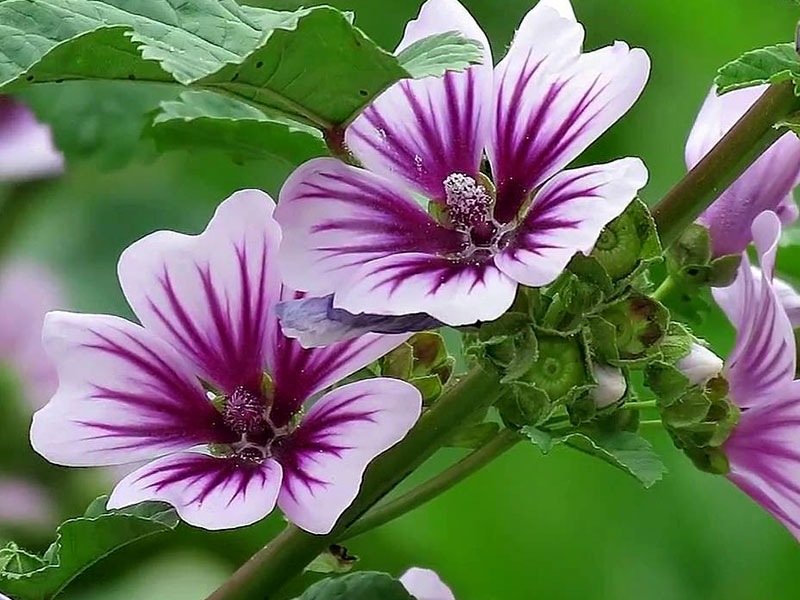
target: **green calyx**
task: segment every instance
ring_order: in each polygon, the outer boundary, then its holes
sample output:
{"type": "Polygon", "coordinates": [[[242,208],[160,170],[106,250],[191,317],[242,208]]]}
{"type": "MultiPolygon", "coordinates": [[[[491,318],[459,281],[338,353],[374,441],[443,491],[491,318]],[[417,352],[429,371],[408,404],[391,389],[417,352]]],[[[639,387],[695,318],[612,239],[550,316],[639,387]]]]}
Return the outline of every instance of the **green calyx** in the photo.
{"type": "Polygon", "coordinates": [[[635,267],[640,257],[642,246],[642,242],[637,231],[633,218],[629,213],[624,213],[619,217],[611,222],[603,231],[594,248],[593,255],[601,264],[612,279],[619,279],[631,273],[635,267]]]}
{"type": "Polygon", "coordinates": [[[587,379],[585,362],[581,345],[575,337],[563,337],[550,335],[538,336],[538,356],[520,380],[532,384],[541,391],[545,392],[551,400],[556,401],[568,395],[573,389],[584,385],[587,379]]]}
{"type": "Polygon", "coordinates": [[[381,375],[406,381],[418,388],[426,405],[431,403],[438,399],[452,376],[456,360],[448,354],[444,340],[437,332],[422,332],[414,335],[406,342],[399,346],[379,361],[378,371],[381,375]]]}
{"type": "Polygon", "coordinates": [[[659,343],[664,339],[669,323],[669,314],[665,307],[651,298],[637,294],[613,305],[603,312],[602,319],[613,328],[613,333],[620,359],[640,359],[658,347],[659,343]]]}

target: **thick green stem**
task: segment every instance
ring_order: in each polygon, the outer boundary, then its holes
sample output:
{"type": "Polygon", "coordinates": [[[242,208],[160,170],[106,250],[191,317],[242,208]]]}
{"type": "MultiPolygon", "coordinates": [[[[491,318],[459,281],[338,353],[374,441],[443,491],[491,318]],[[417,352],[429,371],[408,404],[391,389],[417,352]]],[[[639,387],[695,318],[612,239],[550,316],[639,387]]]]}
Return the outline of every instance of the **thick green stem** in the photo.
{"type": "Polygon", "coordinates": [[[368,513],[345,532],[341,540],[344,541],[362,534],[381,526],[409,512],[433,499],[452,488],[509,450],[524,438],[513,430],[505,429],[497,434],[491,441],[441,473],[407,493],[392,501],[377,507],[368,513]]]}
{"type": "Polygon", "coordinates": [[[764,94],[736,124],[698,164],[653,208],[653,215],[664,247],[666,248],[676,241],[684,230],[690,224],[773,143],[785,132],[774,126],[798,107],[798,99],[795,95],[792,82],[786,82],[772,85],[764,94]]]}
{"type": "Polygon", "coordinates": [[[315,536],[290,525],[235,573],[226,583],[210,596],[208,600],[271,600],[283,585],[301,573],[312,560],[329,546],[339,540],[347,529],[443,445],[447,438],[471,416],[493,404],[502,392],[498,376],[477,367],[442,396],[424,415],[403,441],[376,459],[367,470],[359,495],[342,516],[332,532],[324,536],[315,536]]]}
{"type": "Polygon", "coordinates": [[[41,192],[48,183],[35,181],[16,184],[9,189],[0,203],[0,260],[4,259],[12,246],[19,229],[24,225],[25,220],[36,206],[41,192]]]}

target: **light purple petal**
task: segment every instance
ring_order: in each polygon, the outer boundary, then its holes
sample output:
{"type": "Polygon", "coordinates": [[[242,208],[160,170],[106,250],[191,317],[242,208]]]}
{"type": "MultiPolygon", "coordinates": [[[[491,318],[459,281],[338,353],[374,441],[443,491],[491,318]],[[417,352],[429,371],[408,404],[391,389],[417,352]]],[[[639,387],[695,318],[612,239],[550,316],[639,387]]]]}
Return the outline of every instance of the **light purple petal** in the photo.
{"type": "Polygon", "coordinates": [[[435,254],[447,254],[460,251],[464,243],[464,236],[440,225],[406,194],[402,187],[378,175],[346,165],[335,159],[318,159],[301,166],[284,185],[275,215],[284,233],[280,251],[281,272],[287,285],[315,296],[323,296],[349,286],[348,280],[368,261],[402,252],[421,252],[435,254]]]}
{"type": "Polygon", "coordinates": [[[787,227],[797,222],[798,218],[800,218],[800,209],[795,200],[793,193],[789,193],[777,207],[775,211],[784,227],[787,227]]]}
{"type": "Polygon", "coordinates": [[[688,354],[677,362],[675,366],[688,380],[690,385],[703,385],[713,378],[720,374],[724,366],[723,360],[706,347],[699,343],[695,342],[692,345],[688,354]]]}
{"type": "Polygon", "coordinates": [[[455,326],[497,319],[510,308],[516,293],[517,283],[502,272],[490,261],[458,261],[417,253],[403,253],[373,261],[365,265],[349,283],[346,289],[342,289],[335,295],[334,306],[356,314],[361,313],[399,315],[426,313],[444,323],[455,326]]]}
{"type": "MultiPolygon", "coordinates": [[[[790,193],[800,179],[800,140],[792,133],[787,133],[771,147],[700,216],[699,222],[707,226],[711,235],[714,255],[736,254],[743,251],[752,239],[750,228],[756,216],[766,210],[777,211],[783,220],[791,222],[797,211],[790,193]]],[[[686,164],[691,168],[710,150],[766,90],[766,85],[734,91],[718,97],[712,88],[699,114],[686,145],[686,164]]]]}
{"type": "Polygon", "coordinates": [[[239,191],[221,204],[204,232],[196,237],[167,231],[157,232],[133,244],[122,255],[119,266],[120,281],[128,301],[145,327],[167,341],[196,366],[197,374],[228,393],[239,386],[259,387],[266,360],[267,345],[277,322],[273,311],[281,290],[275,257],[280,239],[280,230],[271,215],[275,205],[266,193],[255,190],[239,191]]]}
{"type": "Polygon", "coordinates": [[[260,464],[235,458],[219,458],[194,452],[184,452],[161,458],[131,473],[116,486],[108,502],[108,509],[120,508],[151,500],[167,502],[175,508],[183,521],[195,526],[210,530],[228,529],[250,525],[266,517],[275,507],[283,476],[281,466],[275,460],[269,459],[260,464]]]}
{"type": "Polygon", "coordinates": [[[56,509],[52,500],[45,490],[41,486],[25,480],[6,476],[0,476],[0,524],[18,526],[33,526],[40,527],[52,525],[55,521],[56,509]]]}
{"type": "Polygon", "coordinates": [[[800,541],[800,381],[794,381],[781,391],[769,404],[753,407],[743,412],[739,423],[724,448],[731,467],[729,479],[782,522],[796,538],[800,541]]]}
{"type": "Polygon", "coordinates": [[[712,288],[716,301],[722,306],[737,329],[736,345],[726,364],[726,376],[730,384],[732,400],[741,407],[750,407],[768,403],[794,378],[796,360],[793,328],[772,285],[775,255],[781,228],[779,219],[773,212],[761,213],[753,225],[753,234],[763,270],[761,284],[756,283],[748,258],[744,254],[737,279],[729,288],[712,288]]]}
{"type": "Polygon", "coordinates": [[[420,39],[435,34],[456,31],[483,44],[485,51],[484,63],[472,67],[461,73],[449,72],[444,77],[402,81],[394,85],[363,112],[347,131],[346,140],[349,146],[368,169],[400,181],[433,199],[444,200],[443,180],[452,173],[461,173],[473,176],[477,175],[490,127],[493,77],[491,52],[485,35],[469,13],[457,0],[428,0],[422,8],[419,18],[408,25],[398,52],[420,39]]]}
{"type": "Polygon", "coordinates": [[[588,253],[594,246],[604,226],[624,211],[647,181],[647,170],[639,159],[627,158],[606,164],[565,171],[555,176],[537,193],[529,210],[508,248],[495,259],[497,266],[512,279],[529,286],[537,287],[551,283],[564,269],[576,252],[588,253]]]}
{"type": "Polygon", "coordinates": [[[410,568],[400,579],[400,581],[409,593],[418,600],[455,600],[453,593],[442,581],[436,573],[430,570],[418,568],[410,568]]]}
{"type": "Polygon", "coordinates": [[[41,338],[42,325],[47,311],[65,307],[62,289],[54,275],[39,265],[25,262],[14,262],[7,265],[0,274],[0,357],[14,368],[20,378],[25,398],[33,408],[40,408],[54,392],[57,386],[57,379],[54,365],[43,349],[41,338]]]}
{"type": "Polygon", "coordinates": [[[171,346],[140,326],[116,317],[55,312],[47,315],[43,333],[44,343],[58,370],[59,388],[52,400],[34,416],[31,432],[31,442],[36,451],[53,463],[69,466],[92,466],[122,464],[148,459],[173,451],[187,449],[198,444],[229,441],[220,413],[210,403],[187,361],[171,346]]]}
{"type": "MultiPolygon", "coordinates": [[[[800,327],[800,295],[791,284],[777,277],[772,278],[773,287],[793,327],[796,328],[800,327]]],[[[761,270],[756,267],[752,267],[752,271],[757,283],[759,283],[762,277],[761,270]]]]}
{"type": "Polygon", "coordinates": [[[507,222],[513,220],[530,192],[569,163],[630,109],[641,93],[649,75],[650,63],[647,54],[639,49],[631,49],[622,42],[582,55],[583,26],[546,3],[535,6],[523,20],[510,50],[495,71],[496,100],[493,131],[489,151],[497,186],[497,203],[495,214],[500,221],[507,222]]]}
{"type": "Polygon", "coordinates": [[[284,483],[278,501],[280,508],[292,522],[311,533],[324,534],[330,532],[343,511],[352,503],[358,493],[365,468],[374,458],[403,439],[421,414],[421,397],[419,391],[408,383],[392,379],[378,378],[361,381],[343,386],[327,394],[312,407],[300,425],[275,456],[284,468],[284,483]]]}
{"type": "Polygon", "coordinates": [[[619,401],[625,394],[627,390],[627,381],[621,369],[612,366],[596,363],[593,367],[593,376],[598,385],[589,392],[595,404],[598,408],[603,408],[611,405],[619,401]]]}
{"type": "Polygon", "coordinates": [[[20,181],[40,179],[61,174],[64,169],[64,158],[54,145],[50,128],[39,123],[29,109],[8,96],[0,96],[0,181],[20,181]]]}

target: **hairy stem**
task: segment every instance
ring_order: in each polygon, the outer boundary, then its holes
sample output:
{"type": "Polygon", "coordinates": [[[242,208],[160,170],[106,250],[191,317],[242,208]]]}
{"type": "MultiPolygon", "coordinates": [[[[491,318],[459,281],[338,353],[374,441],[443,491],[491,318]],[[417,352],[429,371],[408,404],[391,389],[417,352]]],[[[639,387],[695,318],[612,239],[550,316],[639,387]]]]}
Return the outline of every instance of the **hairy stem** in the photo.
{"type": "Polygon", "coordinates": [[[476,367],[443,395],[424,415],[403,441],[376,459],[367,470],[359,495],[342,516],[332,532],[324,536],[315,536],[290,525],[264,548],[255,555],[207,600],[271,600],[283,585],[301,573],[312,560],[329,546],[338,541],[355,522],[445,443],[447,438],[474,414],[491,406],[502,393],[498,376],[476,367]]]}
{"type": "Polygon", "coordinates": [[[368,513],[345,532],[341,540],[347,540],[384,525],[426,503],[452,488],[502,455],[524,438],[519,433],[505,428],[486,444],[449,468],[407,493],[392,501],[377,507],[368,513]]]}
{"type": "Polygon", "coordinates": [[[755,161],[762,153],[785,132],[774,126],[798,107],[798,99],[795,95],[792,81],[772,85],[764,94],[717,144],[652,210],[664,248],[668,247],[678,239],[687,226],[691,223],[755,161]]]}

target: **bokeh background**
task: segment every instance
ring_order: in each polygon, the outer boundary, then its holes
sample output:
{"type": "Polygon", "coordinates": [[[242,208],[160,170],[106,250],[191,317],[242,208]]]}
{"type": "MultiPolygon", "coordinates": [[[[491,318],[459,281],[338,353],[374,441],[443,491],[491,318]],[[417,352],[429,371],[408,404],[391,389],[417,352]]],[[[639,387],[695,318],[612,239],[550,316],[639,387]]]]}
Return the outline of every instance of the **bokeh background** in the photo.
{"type": "MultiPolygon", "coordinates": [[[[397,573],[415,564],[436,569],[452,585],[458,600],[513,600],[533,598],[612,600],[779,600],[800,598],[800,547],[781,526],[725,480],[695,471],[662,433],[649,435],[671,470],[665,481],[648,491],[599,461],[560,448],[544,458],[535,448],[520,446],[451,492],[398,521],[352,542],[350,550],[362,558],[361,567],[397,573]]],[[[51,126],[68,159],[68,173],[56,180],[12,191],[23,196],[26,208],[11,221],[0,215],[0,241],[9,244],[9,257],[31,259],[50,269],[66,292],[60,308],[131,316],[116,281],[116,258],[129,243],[159,228],[197,233],[204,226],[218,202],[240,187],[259,187],[275,195],[292,166],[278,162],[237,163],[211,151],[178,152],[157,158],[149,141],[139,135],[146,113],[175,92],[144,84],[50,84],[25,93],[24,98],[51,126]],[[64,136],[67,123],[82,120],[81,137],[64,136]]],[[[619,38],[649,51],[653,64],[651,82],[636,107],[579,160],[604,162],[624,155],[641,155],[650,168],[651,179],[642,196],[652,204],[684,173],[682,145],[718,66],[749,49],[792,39],[800,8],[787,0],[574,0],[576,11],[587,30],[587,48],[599,47],[619,38]]],[[[178,531],[130,547],[85,573],[63,597],[75,600],[196,600],[202,598],[282,526],[280,515],[244,531],[210,534],[181,525],[178,531]]],[[[40,484],[51,502],[51,515],[38,525],[0,525],[0,540],[12,538],[34,549],[47,547],[58,519],[79,514],[92,498],[109,490],[113,473],[86,471],[76,476],[38,461],[27,444],[25,427],[31,410],[16,391],[13,371],[3,377],[0,475],[14,472],[40,484]]],[[[384,47],[393,48],[422,0],[333,0],[331,4],[356,11],[356,22],[384,47]]],[[[463,0],[488,33],[497,61],[510,41],[515,28],[535,0],[463,0]]],[[[733,331],[717,313],[697,330],[722,354],[730,348],[733,331]]],[[[780,256],[780,271],[800,282],[800,250],[786,246],[780,256]]],[[[444,452],[430,463],[419,479],[459,456],[457,451],[444,452]]],[[[293,8],[310,2],[249,0],[266,7],[293,8]]]]}

